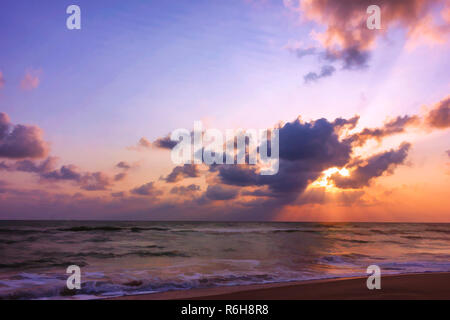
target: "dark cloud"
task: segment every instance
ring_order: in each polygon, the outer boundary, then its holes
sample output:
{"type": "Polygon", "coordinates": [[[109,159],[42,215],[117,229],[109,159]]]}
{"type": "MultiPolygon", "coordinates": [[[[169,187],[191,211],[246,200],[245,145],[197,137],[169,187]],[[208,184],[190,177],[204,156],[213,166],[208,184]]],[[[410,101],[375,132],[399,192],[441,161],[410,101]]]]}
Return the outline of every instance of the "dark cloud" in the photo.
{"type": "Polygon", "coordinates": [[[43,133],[41,129],[35,126],[25,125],[17,125],[13,126],[10,121],[8,116],[4,113],[0,113],[0,157],[13,159],[30,158],[41,158],[46,156],[48,152],[48,144],[42,140],[43,133]]]}
{"type": "Polygon", "coordinates": [[[177,141],[173,141],[171,140],[169,134],[168,136],[161,138],[159,138],[153,142],[153,145],[158,148],[171,150],[172,149],[176,146],[178,142],[177,141]]]}
{"type": "Polygon", "coordinates": [[[447,97],[439,102],[428,114],[425,119],[426,124],[431,128],[444,129],[450,127],[450,97],[447,97]]]}
{"type": "Polygon", "coordinates": [[[335,119],[332,124],[335,129],[336,132],[339,133],[344,130],[351,130],[355,128],[359,121],[360,117],[357,115],[352,118],[348,119],[340,118],[335,119]]]}
{"type": "Polygon", "coordinates": [[[314,72],[310,72],[304,76],[304,82],[307,83],[313,82],[317,81],[322,78],[331,76],[336,70],[333,66],[329,65],[326,65],[322,67],[320,73],[318,74],[314,72]]]}
{"type": "Polygon", "coordinates": [[[111,193],[111,196],[114,198],[121,198],[125,197],[126,193],[122,191],[123,192],[115,192],[111,193]]]}
{"type": "Polygon", "coordinates": [[[236,198],[239,192],[236,189],[222,186],[220,185],[209,185],[207,189],[205,196],[210,200],[231,200],[236,198]]]}
{"type": "Polygon", "coordinates": [[[290,51],[294,52],[298,58],[302,58],[306,56],[315,55],[317,54],[318,49],[314,47],[311,47],[307,48],[300,48],[290,49],[290,51]]]}
{"type": "Polygon", "coordinates": [[[280,141],[280,158],[286,160],[302,162],[303,166],[309,166],[321,168],[324,166],[330,166],[334,165],[339,166],[345,164],[350,157],[351,147],[347,141],[340,141],[338,136],[335,131],[336,127],[342,120],[330,123],[328,120],[324,119],[303,123],[298,119],[293,122],[285,124],[279,131],[280,141]]]}
{"type": "Polygon", "coordinates": [[[49,180],[65,180],[80,181],[82,176],[82,173],[80,173],[78,168],[74,165],[65,165],[61,167],[61,168],[41,175],[41,178],[49,180]]]}
{"type": "Polygon", "coordinates": [[[4,162],[0,162],[0,170],[15,171],[27,172],[32,173],[45,173],[50,171],[54,169],[58,160],[58,157],[50,157],[40,162],[38,162],[26,159],[27,160],[22,160],[11,163],[4,162]]]}
{"type": "Polygon", "coordinates": [[[411,146],[409,143],[404,143],[396,150],[392,149],[392,150],[377,154],[367,159],[353,168],[350,168],[351,173],[347,178],[339,174],[334,174],[331,178],[337,187],[345,189],[355,189],[370,185],[371,180],[382,175],[385,173],[392,173],[392,170],[398,165],[403,164],[408,154],[408,152],[411,146]]]}
{"type": "Polygon", "coordinates": [[[184,165],[175,167],[172,171],[167,177],[163,178],[162,179],[169,183],[174,183],[182,180],[186,178],[192,178],[199,177],[199,173],[198,166],[196,165],[186,164],[184,165]]]}
{"type": "Polygon", "coordinates": [[[130,166],[132,165],[124,161],[119,162],[116,166],[116,168],[122,169],[126,170],[131,169],[132,166],[130,166]]]}
{"type": "Polygon", "coordinates": [[[102,172],[96,172],[92,173],[85,173],[82,177],[80,183],[81,188],[88,191],[95,191],[108,190],[106,189],[112,185],[111,181],[109,177],[109,176],[102,172]]]}
{"type": "Polygon", "coordinates": [[[155,187],[154,182],[150,182],[141,186],[131,190],[131,193],[136,195],[145,196],[157,196],[162,194],[162,192],[155,187]]]}
{"type": "Polygon", "coordinates": [[[79,185],[81,189],[88,191],[96,191],[107,190],[107,188],[111,186],[112,183],[110,177],[106,174],[102,172],[81,172],[77,166],[73,165],[65,165],[58,169],[48,172],[40,174],[41,180],[46,181],[71,181],[79,185]]]}
{"type": "Polygon", "coordinates": [[[246,196],[261,197],[273,197],[275,196],[273,192],[270,191],[265,188],[257,188],[259,189],[249,190],[243,190],[241,193],[242,196],[246,196]]]}
{"type": "Polygon", "coordinates": [[[375,139],[381,141],[383,138],[397,134],[404,133],[406,128],[412,126],[416,126],[419,124],[420,120],[418,116],[410,116],[406,115],[404,116],[400,116],[386,123],[380,128],[366,128],[350,137],[349,139],[352,140],[355,145],[360,146],[364,145],[369,139],[375,139]]]}
{"type": "Polygon", "coordinates": [[[450,157],[450,150],[447,150],[446,152],[449,157],[450,157]]]}
{"type": "Polygon", "coordinates": [[[299,119],[285,125],[279,130],[280,160],[278,174],[271,176],[264,176],[257,173],[255,167],[242,165],[238,166],[221,165],[216,167],[220,181],[224,184],[238,186],[267,186],[272,193],[291,199],[305,190],[309,183],[317,179],[323,170],[333,167],[342,167],[349,161],[352,150],[351,143],[347,141],[341,141],[336,132],[337,124],[331,123],[325,119],[321,119],[303,124],[299,119]]]}
{"type": "Polygon", "coordinates": [[[114,181],[120,181],[124,180],[127,176],[127,174],[123,172],[122,173],[116,174],[114,177],[114,181]]]}
{"type": "Polygon", "coordinates": [[[169,135],[167,136],[156,139],[153,143],[144,137],[143,137],[138,141],[137,146],[135,146],[129,147],[129,149],[138,151],[144,149],[149,149],[153,147],[162,149],[166,149],[170,150],[176,146],[178,142],[174,141],[171,140],[169,135]]]}
{"type": "Polygon", "coordinates": [[[341,50],[329,51],[324,52],[321,56],[321,58],[330,62],[338,61],[342,61],[342,69],[353,70],[363,69],[368,67],[368,61],[370,57],[370,52],[366,51],[360,49],[356,46],[347,48],[341,50]]]}
{"type": "MultiPolygon", "coordinates": [[[[304,123],[298,120],[285,124],[280,130],[280,156],[279,171],[277,175],[269,176],[263,176],[259,174],[254,166],[243,165],[233,166],[221,165],[215,166],[213,172],[217,172],[218,183],[212,186],[224,186],[228,185],[241,187],[240,195],[256,197],[256,199],[241,204],[247,211],[259,210],[266,219],[275,214],[287,204],[300,205],[311,203],[320,203],[337,202],[341,205],[351,205],[359,200],[364,193],[359,191],[351,192],[341,191],[332,197],[327,197],[319,192],[305,192],[309,184],[318,179],[324,170],[334,167],[348,167],[352,172],[350,177],[333,176],[336,186],[343,188],[360,188],[384,173],[391,172],[398,165],[402,164],[407,156],[410,145],[406,143],[402,144],[398,150],[393,150],[376,155],[365,160],[357,161],[352,158],[353,140],[346,138],[340,138],[339,133],[344,128],[354,128],[358,121],[359,117],[348,119],[339,118],[330,123],[326,118],[304,123]]],[[[392,134],[401,125],[407,123],[409,118],[399,118],[385,124],[386,130],[392,134]]]]}
{"type": "Polygon", "coordinates": [[[196,192],[199,191],[200,191],[200,186],[193,184],[192,184],[188,186],[176,186],[171,189],[170,193],[172,194],[187,195],[191,195],[196,192]]]}

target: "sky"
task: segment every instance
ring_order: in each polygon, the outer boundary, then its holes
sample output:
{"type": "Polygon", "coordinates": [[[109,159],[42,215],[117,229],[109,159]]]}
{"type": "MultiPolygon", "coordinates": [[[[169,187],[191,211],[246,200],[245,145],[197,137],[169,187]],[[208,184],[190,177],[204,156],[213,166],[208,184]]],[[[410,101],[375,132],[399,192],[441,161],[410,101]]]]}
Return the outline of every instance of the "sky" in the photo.
{"type": "Polygon", "coordinates": [[[367,0],[337,1],[292,0],[100,1],[21,1],[4,0],[0,12],[0,36],[2,43],[0,54],[0,219],[168,220],[341,221],[450,222],[450,59],[450,5],[446,0],[367,0]],[[280,165],[278,175],[262,177],[255,165],[175,165],[171,160],[170,133],[179,128],[193,129],[194,121],[202,121],[205,128],[230,129],[255,129],[278,128],[280,132],[280,165]],[[81,30],[69,30],[66,26],[67,6],[77,4],[81,10],[81,30]],[[366,7],[376,3],[381,9],[381,29],[368,30],[366,7]]]}

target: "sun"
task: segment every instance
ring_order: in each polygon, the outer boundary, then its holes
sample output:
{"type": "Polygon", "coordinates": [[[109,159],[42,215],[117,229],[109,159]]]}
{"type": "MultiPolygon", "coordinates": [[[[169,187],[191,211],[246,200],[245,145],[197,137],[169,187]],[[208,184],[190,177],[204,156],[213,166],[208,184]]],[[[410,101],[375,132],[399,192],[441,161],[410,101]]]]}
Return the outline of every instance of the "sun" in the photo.
{"type": "Polygon", "coordinates": [[[326,170],[322,172],[322,175],[315,181],[311,184],[311,187],[321,187],[331,191],[335,190],[336,188],[332,180],[328,179],[334,174],[338,173],[342,176],[347,177],[351,174],[347,168],[342,168],[340,169],[336,167],[334,167],[326,170]]]}

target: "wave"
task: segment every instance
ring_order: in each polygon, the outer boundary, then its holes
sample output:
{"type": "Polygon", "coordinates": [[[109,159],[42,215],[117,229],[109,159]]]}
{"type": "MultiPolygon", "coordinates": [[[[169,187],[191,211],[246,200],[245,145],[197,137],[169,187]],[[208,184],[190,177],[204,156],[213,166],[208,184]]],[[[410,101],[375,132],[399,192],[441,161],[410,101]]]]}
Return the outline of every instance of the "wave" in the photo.
{"type": "Polygon", "coordinates": [[[166,231],[170,230],[169,228],[159,227],[126,227],[104,226],[98,226],[94,227],[88,226],[75,226],[77,227],[63,228],[57,229],[58,231],[69,232],[79,232],[102,231],[112,232],[119,231],[126,231],[137,232],[153,230],[154,231],[166,231]]]}
{"type": "Polygon", "coordinates": [[[426,229],[424,230],[430,232],[434,232],[441,233],[450,234],[450,229],[426,229]]]}
{"type": "Polygon", "coordinates": [[[4,263],[0,263],[0,269],[17,269],[36,268],[59,267],[66,267],[70,265],[77,265],[83,267],[87,265],[87,263],[81,260],[74,261],[70,260],[62,260],[54,258],[42,258],[44,259],[28,260],[17,262],[4,263]]]}
{"type": "MultiPolygon", "coordinates": [[[[85,259],[109,259],[120,258],[129,256],[150,257],[190,257],[188,254],[177,251],[155,251],[137,250],[119,254],[108,252],[99,252],[93,251],[89,252],[69,253],[53,253],[53,258],[32,259],[7,263],[0,263],[0,269],[23,269],[58,267],[66,267],[70,265],[77,265],[81,267],[89,265],[88,264],[85,259]]],[[[148,246],[149,249],[160,249],[163,247],[157,246],[148,246]]]]}
{"type": "Polygon", "coordinates": [[[312,233],[319,233],[317,234],[323,233],[323,231],[317,230],[298,229],[290,228],[200,228],[196,229],[173,229],[169,231],[176,233],[197,233],[220,234],[234,234],[232,233],[241,234],[239,233],[248,234],[253,233],[257,234],[278,233],[295,233],[299,232],[312,233]]]}
{"type": "Polygon", "coordinates": [[[73,227],[67,228],[57,229],[58,231],[69,232],[78,232],[97,231],[121,231],[124,229],[120,227],[106,226],[93,227],[85,226],[75,226],[77,227],[73,227]]]}
{"type": "Polygon", "coordinates": [[[181,252],[175,251],[152,252],[150,252],[152,251],[136,251],[128,253],[119,256],[125,256],[134,255],[142,257],[149,257],[147,256],[156,257],[188,257],[190,256],[186,254],[181,252]]]}
{"type": "Polygon", "coordinates": [[[330,240],[336,240],[338,241],[351,243],[366,244],[371,242],[373,242],[368,240],[352,239],[336,238],[327,238],[330,240]]]}
{"type": "Polygon", "coordinates": [[[14,234],[19,235],[17,234],[23,235],[35,233],[44,233],[48,231],[47,229],[15,229],[5,228],[7,229],[0,228],[0,234],[3,233],[10,234],[14,234]]]}
{"type": "MultiPolygon", "coordinates": [[[[184,290],[196,288],[208,288],[220,286],[242,285],[249,284],[278,282],[284,279],[278,279],[269,273],[259,273],[261,274],[244,275],[232,274],[216,275],[210,276],[202,275],[179,277],[179,279],[166,280],[154,279],[136,279],[129,281],[110,280],[110,279],[91,280],[82,282],[80,290],[68,290],[64,279],[60,278],[53,278],[36,275],[29,275],[18,280],[6,280],[0,281],[0,283],[7,287],[20,287],[16,290],[8,292],[0,292],[0,299],[46,299],[50,298],[67,299],[73,298],[86,299],[92,299],[101,297],[105,297],[131,295],[169,291],[174,290],[184,290]],[[29,288],[30,278],[35,282],[48,284],[29,288]],[[24,287],[20,288],[21,283],[24,287]]],[[[285,281],[289,281],[286,277],[285,281]]]]}

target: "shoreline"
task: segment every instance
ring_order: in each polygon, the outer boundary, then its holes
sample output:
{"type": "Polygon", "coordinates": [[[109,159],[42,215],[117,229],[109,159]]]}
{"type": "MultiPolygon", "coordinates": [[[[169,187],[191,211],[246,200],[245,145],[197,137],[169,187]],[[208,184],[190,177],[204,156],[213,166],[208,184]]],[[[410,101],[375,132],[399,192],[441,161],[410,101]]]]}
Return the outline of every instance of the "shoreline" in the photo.
{"type": "Polygon", "coordinates": [[[316,300],[328,300],[332,299],[343,300],[352,299],[365,300],[401,299],[431,299],[450,300],[450,272],[432,272],[428,273],[417,273],[386,275],[381,277],[381,290],[368,290],[366,284],[367,277],[338,278],[287,282],[264,284],[244,285],[171,291],[156,293],[105,298],[107,300],[316,300]]]}

